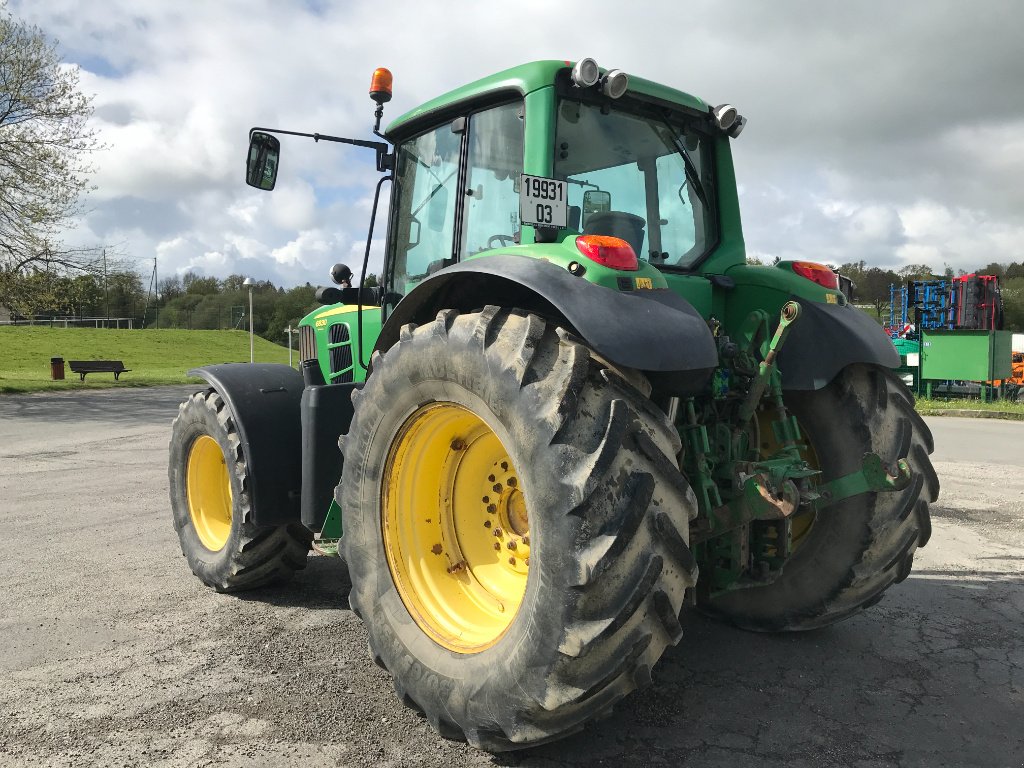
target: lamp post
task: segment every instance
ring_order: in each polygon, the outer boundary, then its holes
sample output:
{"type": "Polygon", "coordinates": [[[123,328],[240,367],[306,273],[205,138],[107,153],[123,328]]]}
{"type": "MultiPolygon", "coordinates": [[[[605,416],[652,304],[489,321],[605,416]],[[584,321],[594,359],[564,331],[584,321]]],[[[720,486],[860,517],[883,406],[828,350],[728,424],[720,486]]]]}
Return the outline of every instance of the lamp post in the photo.
{"type": "Polygon", "coordinates": [[[249,327],[250,349],[250,363],[254,363],[254,346],[253,307],[253,302],[252,287],[256,282],[250,277],[248,277],[244,280],[243,285],[248,287],[249,295],[249,327]]]}

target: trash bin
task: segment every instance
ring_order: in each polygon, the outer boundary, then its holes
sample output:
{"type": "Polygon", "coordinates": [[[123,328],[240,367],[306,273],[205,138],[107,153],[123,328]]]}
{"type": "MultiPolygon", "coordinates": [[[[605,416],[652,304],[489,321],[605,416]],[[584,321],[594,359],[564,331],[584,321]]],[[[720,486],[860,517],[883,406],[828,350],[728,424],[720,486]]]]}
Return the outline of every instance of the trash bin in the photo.
{"type": "Polygon", "coordinates": [[[54,380],[64,380],[65,376],[64,361],[63,357],[51,357],[51,378],[54,380]]]}

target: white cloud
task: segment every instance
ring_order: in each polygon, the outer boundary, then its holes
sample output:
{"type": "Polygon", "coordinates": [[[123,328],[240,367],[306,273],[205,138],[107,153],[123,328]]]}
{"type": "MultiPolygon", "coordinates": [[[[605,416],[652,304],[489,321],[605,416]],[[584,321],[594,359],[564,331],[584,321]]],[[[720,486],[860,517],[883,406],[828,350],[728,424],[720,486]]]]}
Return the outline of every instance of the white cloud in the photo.
{"type": "MultiPolygon", "coordinates": [[[[643,14],[622,16],[622,5],[603,0],[562,4],[559,14],[573,23],[568,37],[563,25],[534,23],[550,16],[550,5],[536,0],[507,4],[457,2],[447,5],[394,0],[383,17],[380,4],[364,1],[310,6],[261,0],[176,4],[149,0],[13,0],[10,10],[58,37],[68,60],[82,64],[81,89],[95,95],[96,124],[109,148],[96,156],[98,188],[70,242],[118,244],[142,266],[159,259],[161,275],[193,268],[221,276],[238,271],[285,285],[323,281],[331,262],[345,259],[355,271],[361,263],[375,174],[371,152],[297,138],[284,139],[278,190],[258,194],[242,183],[247,131],[255,125],[369,138],[373,106],[365,93],[372,68],[386,64],[395,74],[395,95],[384,122],[427,99],[470,80],[531,59],[584,56],[704,96],[711,104],[731,100],[751,121],[734,148],[748,250],[761,255],[895,266],[920,259],[970,270],[992,261],[1020,260],[1024,214],[1024,90],[1019,87],[1019,42],[1024,14],[1018,3],[993,1],[984,13],[954,0],[911,3],[869,2],[811,7],[797,0],[738,6],[706,0],[648,3],[643,14]],[[509,29],[530,29],[510,44],[509,29]]],[[[386,218],[380,211],[370,271],[379,271],[386,218]]]]}

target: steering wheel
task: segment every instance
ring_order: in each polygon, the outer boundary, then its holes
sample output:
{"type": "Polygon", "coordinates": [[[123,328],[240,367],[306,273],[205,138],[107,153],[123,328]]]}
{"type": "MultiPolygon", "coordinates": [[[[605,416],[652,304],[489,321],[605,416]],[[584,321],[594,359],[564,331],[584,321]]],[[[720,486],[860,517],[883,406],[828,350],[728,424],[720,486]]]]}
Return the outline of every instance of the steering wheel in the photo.
{"type": "Polygon", "coordinates": [[[501,247],[507,244],[511,244],[515,242],[515,238],[513,236],[501,234],[497,234],[490,237],[487,244],[489,249],[501,247]]]}

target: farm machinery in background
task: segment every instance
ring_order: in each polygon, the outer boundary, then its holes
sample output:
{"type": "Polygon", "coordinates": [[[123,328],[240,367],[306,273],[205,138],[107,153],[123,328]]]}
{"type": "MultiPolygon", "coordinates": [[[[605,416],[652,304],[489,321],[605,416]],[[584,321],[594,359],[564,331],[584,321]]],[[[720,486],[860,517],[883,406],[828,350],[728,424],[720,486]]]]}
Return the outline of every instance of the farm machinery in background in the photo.
{"type": "Polygon", "coordinates": [[[926,396],[1020,399],[1024,393],[1024,373],[1018,364],[1024,341],[1003,330],[1003,305],[997,276],[971,274],[952,278],[933,280],[912,280],[903,285],[890,285],[890,317],[886,329],[901,357],[900,373],[912,388],[926,396]]]}

